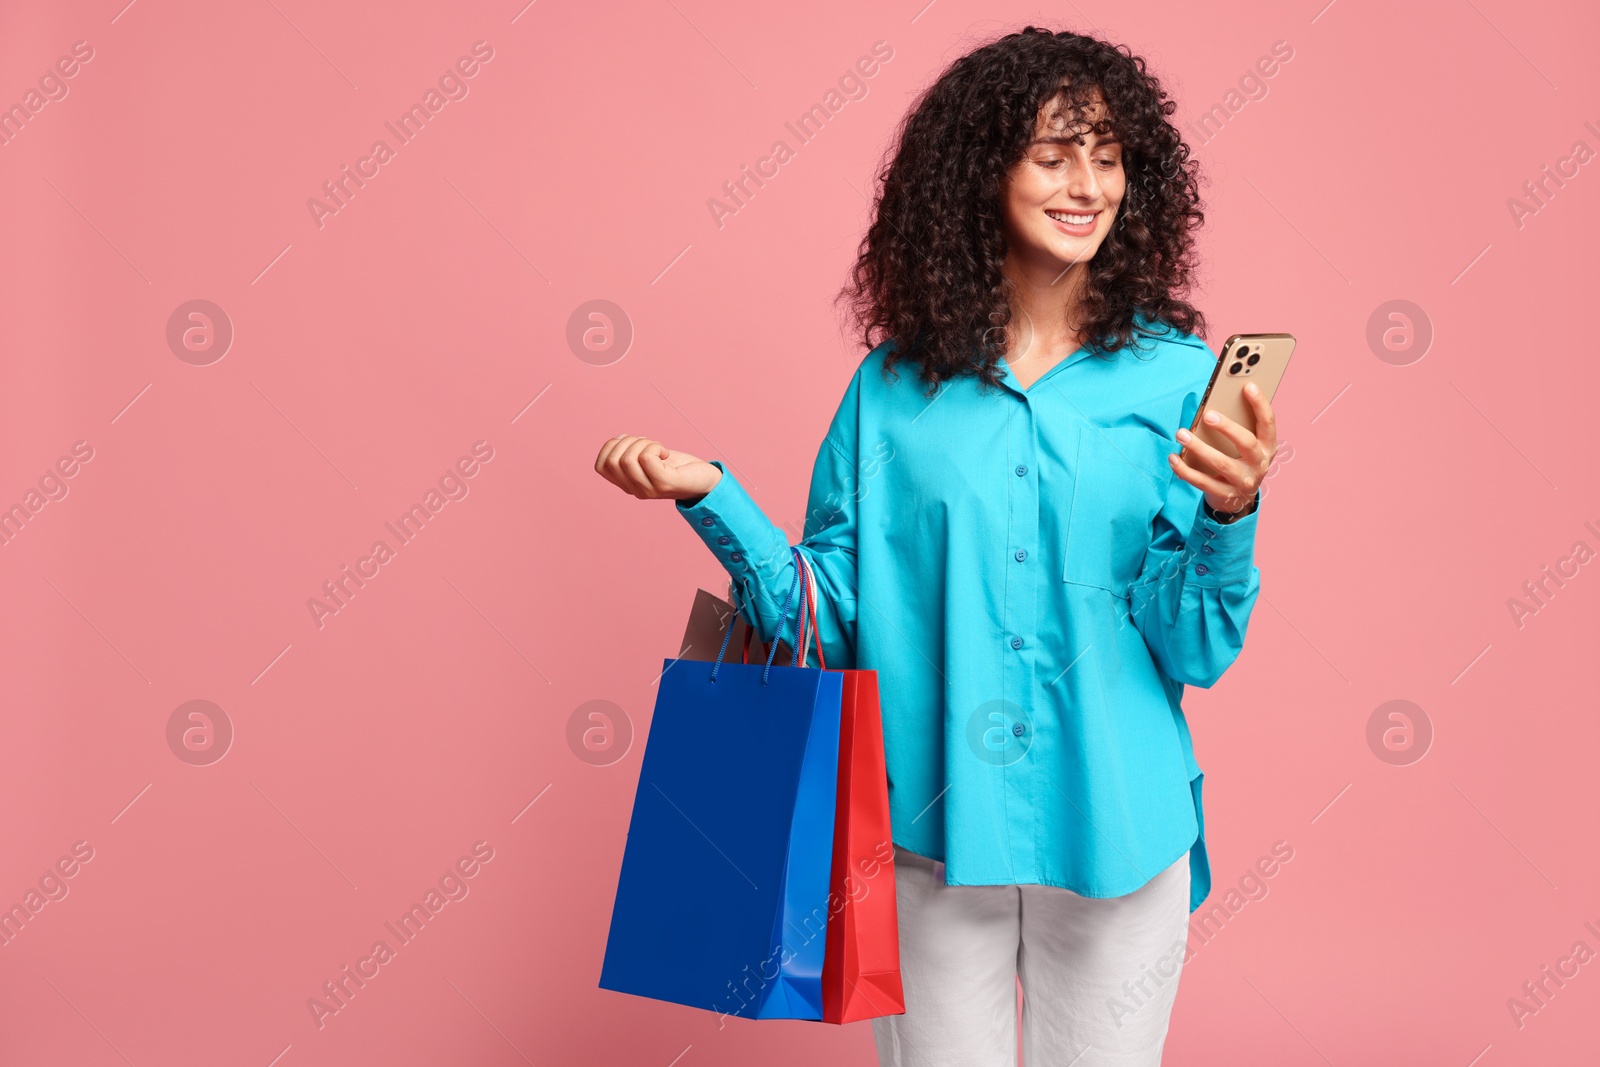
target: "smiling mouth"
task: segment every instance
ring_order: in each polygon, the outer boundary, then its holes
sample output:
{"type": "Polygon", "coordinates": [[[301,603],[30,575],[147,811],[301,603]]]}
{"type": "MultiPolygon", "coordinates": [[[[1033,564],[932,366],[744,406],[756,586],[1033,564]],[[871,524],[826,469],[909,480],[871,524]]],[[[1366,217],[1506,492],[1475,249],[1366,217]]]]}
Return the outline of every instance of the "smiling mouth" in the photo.
{"type": "Polygon", "coordinates": [[[1068,226],[1079,227],[1090,225],[1097,219],[1098,212],[1086,213],[1071,213],[1046,209],[1045,213],[1054,220],[1068,226]]]}

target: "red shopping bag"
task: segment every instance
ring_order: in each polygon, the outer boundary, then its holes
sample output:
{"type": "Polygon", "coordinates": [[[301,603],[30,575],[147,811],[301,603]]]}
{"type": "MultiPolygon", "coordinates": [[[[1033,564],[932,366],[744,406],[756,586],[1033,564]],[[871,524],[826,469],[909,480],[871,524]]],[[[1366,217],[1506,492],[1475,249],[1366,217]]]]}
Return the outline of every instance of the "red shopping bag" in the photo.
{"type": "MultiPolygon", "coordinates": [[[[824,1022],[839,1024],[906,1012],[900,969],[894,863],[878,683],[876,670],[836,670],[842,677],[842,706],[832,874],[822,985],[824,1022]]],[[[816,630],[815,593],[804,594],[801,603],[810,605],[809,619],[802,619],[800,665],[804,667],[807,649],[816,630]]],[[[800,575],[808,590],[815,591],[809,560],[800,575]]],[[[820,668],[827,670],[820,642],[816,642],[820,668]]]]}

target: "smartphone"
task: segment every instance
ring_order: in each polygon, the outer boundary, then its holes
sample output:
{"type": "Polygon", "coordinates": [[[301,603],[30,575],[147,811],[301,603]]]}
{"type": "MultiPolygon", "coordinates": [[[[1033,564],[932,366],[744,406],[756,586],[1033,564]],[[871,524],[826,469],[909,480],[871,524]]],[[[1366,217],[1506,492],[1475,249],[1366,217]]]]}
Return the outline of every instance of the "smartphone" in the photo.
{"type": "MultiPolygon", "coordinates": [[[[1270,403],[1285,372],[1297,340],[1288,333],[1233,334],[1226,342],[1190,428],[1190,433],[1231,458],[1240,458],[1234,443],[1220,431],[1203,422],[1205,411],[1214,410],[1255,432],[1254,412],[1243,392],[1244,386],[1252,381],[1270,403]]],[[[1186,445],[1180,452],[1180,458],[1187,462],[1194,460],[1186,445]]]]}

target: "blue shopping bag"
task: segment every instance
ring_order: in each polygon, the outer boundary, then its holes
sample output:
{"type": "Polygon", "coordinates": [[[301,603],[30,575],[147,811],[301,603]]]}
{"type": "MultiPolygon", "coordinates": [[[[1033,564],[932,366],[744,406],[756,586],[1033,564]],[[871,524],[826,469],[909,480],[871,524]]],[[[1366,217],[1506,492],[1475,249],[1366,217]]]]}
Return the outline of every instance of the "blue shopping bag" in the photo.
{"type": "MultiPolygon", "coordinates": [[[[599,983],[599,987],[744,1018],[820,1020],[839,755],[842,677],[838,672],[771,663],[779,642],[774,639],[765,664],[722,662],[734,627],[730,623],[715,661],[666,659],[642,762],[599,983]]],[[[800,576],[797,557],[796,582],[785,598],[785,629],[800,576]]]]}

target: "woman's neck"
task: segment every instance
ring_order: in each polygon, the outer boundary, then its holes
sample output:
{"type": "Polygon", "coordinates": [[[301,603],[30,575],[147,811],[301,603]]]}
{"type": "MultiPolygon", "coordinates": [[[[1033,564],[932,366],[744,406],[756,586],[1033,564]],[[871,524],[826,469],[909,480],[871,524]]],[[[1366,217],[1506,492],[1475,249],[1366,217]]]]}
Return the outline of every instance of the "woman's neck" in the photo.
{"type": "Polygon", "coordinates": [[[1025,388],[1055,365],[1082,347],[1083,340],[1075,323],[1080,302],[1079,295],[1087,278],[1087,263],[1075,264],[1063,270],[1058,261],[1047,265],[1021,263],[1014,257],[1008,257],[1002,269],[1007,280],[1012,311],[1013,327],[1005,357],[1014,375],[1025,388]]]}

